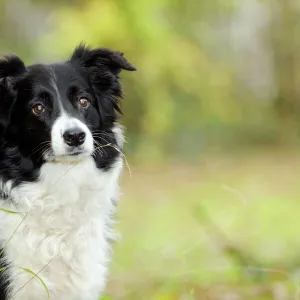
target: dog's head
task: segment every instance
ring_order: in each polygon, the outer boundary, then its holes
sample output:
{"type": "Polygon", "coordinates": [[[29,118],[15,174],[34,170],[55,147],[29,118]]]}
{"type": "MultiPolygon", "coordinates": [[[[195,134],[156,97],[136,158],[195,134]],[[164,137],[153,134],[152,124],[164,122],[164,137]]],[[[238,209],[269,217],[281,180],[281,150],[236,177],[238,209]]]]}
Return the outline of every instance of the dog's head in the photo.
{"type": "Polygon", "coordinates": [[[114,128],[118,113],[120,113],[119,100],[122,94],[119,78],[120,70],[132,71],[136,69],[124,58],[123,54],[106,49],[90,49],[80,44],[67,62],[47,65],[41,64],[26,66],[21,59],[16,56],[9,56],[0,61],[0,129],[1,147],[17,150],[20,157],[30,159],[35,166],[49,160],[75,160],[85,156],[93,155],[99,167],[107,168],[117,154],[113,146],[106,149],[100,149],[109,144],[114,145],[118,143],[118,134],[114,128]]]}

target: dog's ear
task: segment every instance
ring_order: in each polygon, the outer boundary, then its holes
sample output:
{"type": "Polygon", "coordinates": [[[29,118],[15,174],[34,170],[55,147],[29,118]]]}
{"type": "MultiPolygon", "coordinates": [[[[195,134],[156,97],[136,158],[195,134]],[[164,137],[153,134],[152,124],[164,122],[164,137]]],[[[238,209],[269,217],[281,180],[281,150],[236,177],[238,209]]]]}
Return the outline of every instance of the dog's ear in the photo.
{"type": "Polygon", "coordinates": [[[14,55],[9,55],[11,56],[5,56],[3,60],[2,58],[0,61],[0,78],[7,77],[14,77],[23,74],[26,70],[25,64],[24,63],[18,56],[14,55]]]}
{"type": "Polygon", "coordinates": [[[69,62],[80,66],[85,72],[87,74],[92,85],[98,102],[99,112],[104,123],[110,124],[116,120],[117,116],[116,111],[121,114],[121,110],[119,106],[119,100],[122,95],[122,89],[119,80],[119,74],[122,70],[135,71],[136,69],[132,64],[128,62],[122,53],[103,48],[91,49],[81,44],[75,49],[75,50],[69,61],[69,62]]]}
{"type": "Polygon", "coordinates": [[[14,55],[7,56],[3,59],[0,59],[0,138],[2,138],[7,127],[9,123],[12,108],[15,101],[17,92],[16,93],[15,85],[17,77],[23,74],[26,70],[24,63],[20,58],[14,55]]]}
{"type": "Polygon", "coordinates": [[[97,67],[101,68],[105,68],[115,74],[119,74],[121,70],[134,71],[137,69],[125,59],[123,52],[122,53],[104,48],[91,49],[83,44],[80,44],[75,50],[70,60],[72,62],[79,62],[83,66],[87,68],[93,68],[97,67]]]}

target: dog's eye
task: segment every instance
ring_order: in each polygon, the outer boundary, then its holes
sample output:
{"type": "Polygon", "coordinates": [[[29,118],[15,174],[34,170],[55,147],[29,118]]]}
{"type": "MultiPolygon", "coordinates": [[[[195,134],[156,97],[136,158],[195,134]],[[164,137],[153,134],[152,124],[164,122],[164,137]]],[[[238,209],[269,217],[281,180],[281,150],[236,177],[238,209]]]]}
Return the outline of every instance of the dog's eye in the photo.
{"type": "Polygon", "coordinates": [[[45,111],[45,107],[41,104],[37,104],[33,106],[32,109],[32,113],[35,115],[40,115],[45,111]]]}
{"type": "Polygon", "coordinates": [[[79,105],[84,108],[85,108],[89,107],[90,103],[90,101],[89,100],[85,98],[81,98],[80,100],[79,98],[79,105]]]}

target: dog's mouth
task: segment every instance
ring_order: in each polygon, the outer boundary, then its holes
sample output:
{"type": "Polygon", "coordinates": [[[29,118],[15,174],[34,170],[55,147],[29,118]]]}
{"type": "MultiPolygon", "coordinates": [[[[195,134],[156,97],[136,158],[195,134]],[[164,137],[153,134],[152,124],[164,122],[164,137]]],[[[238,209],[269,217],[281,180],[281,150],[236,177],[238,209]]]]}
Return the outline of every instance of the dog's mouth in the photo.
{"type": "Polygon", "coordinates": [[[85,153],[81,151],[77,151],[69,154],[65,154],[68,155],[73,156],[77,156],[85,153]]]}
{"type": "Polygon", "coordinates": [[[74,147],[74,148],[67,151],[66,152],[65,154],[61,155],[62,156],[76,156],[85,155],[89,154],[87,150],[81,147],[74,147]]]}
{"type": "Polygon", "coordinates": [[[68,163],[77,162],[85,158],[86,157],[88,157],[92,154],[87,151],[88,150],[82,149],[77,149],[72,149],[60,155],[56,155],[52,149],[47,152],[44,156],[44,159],[48,162],[66,162],[68,163]]]}

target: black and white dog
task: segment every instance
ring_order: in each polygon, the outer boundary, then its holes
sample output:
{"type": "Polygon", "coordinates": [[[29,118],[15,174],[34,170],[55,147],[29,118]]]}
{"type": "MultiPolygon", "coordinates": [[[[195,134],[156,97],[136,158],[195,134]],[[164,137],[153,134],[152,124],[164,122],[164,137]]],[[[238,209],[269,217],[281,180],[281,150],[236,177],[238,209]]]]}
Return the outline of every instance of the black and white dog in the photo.
{"type": "Polygon", "coordinates": [[[106,49],[90,49],[80,44],[67,62],[47,65],[39,64],[26,67],[21,59],[16,56],[9,56],[0,61],[0,225],[1,260],[0,300],[36,300],[43,299],[64,300],[97,300],[103,291],[105,286],[110,241],[113,237],[111,225],[118,193],[118,180],[122,167],[122,156],[123,136],[121,128],[117,122],[117,117],[120,112],[119,99],[122,95],[119,74],[121,70],[135,71],[134,67],[124,58],[123,54],[106,49]]]}

